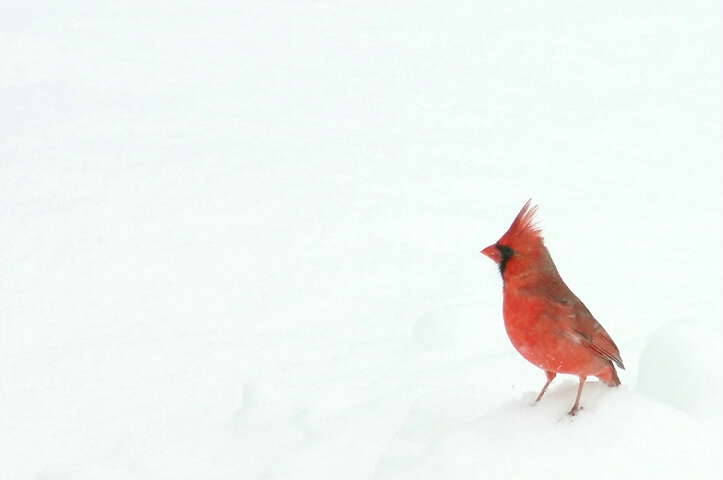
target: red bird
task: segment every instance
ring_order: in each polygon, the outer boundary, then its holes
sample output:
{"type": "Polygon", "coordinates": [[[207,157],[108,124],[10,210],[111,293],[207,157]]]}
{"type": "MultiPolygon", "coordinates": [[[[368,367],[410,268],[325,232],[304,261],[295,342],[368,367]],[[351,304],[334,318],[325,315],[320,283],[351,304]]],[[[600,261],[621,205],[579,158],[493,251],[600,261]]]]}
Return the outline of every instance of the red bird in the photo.
{"type": "Polygon", "coordinates": [[[587,377],[593,375],[613,387],[621,384],[614,365],[624,369],[619,350],[609,335],[562,279],[543,241],[540,228],[535,224],[535,214],[538,207],[531,207],[529,199],[506,233],[494,244],[483,249],[482,253],[497,263],[503,280],[503,314],[506,331],[513,345],[525,359],[546,372],[547,380],[535,401],[540,401],[546,390],[558,373],[578,375],[580,381],[574,405],[569,413],[573,415],[578,411],[582,389],[587,377]]]}

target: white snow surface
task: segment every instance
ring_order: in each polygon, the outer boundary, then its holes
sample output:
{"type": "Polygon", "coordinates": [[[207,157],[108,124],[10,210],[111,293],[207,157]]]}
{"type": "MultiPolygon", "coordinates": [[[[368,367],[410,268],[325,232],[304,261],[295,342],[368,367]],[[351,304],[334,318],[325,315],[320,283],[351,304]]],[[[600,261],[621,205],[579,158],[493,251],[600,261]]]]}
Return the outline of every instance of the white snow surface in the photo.
{"type": "Polygon", "coordinates": [[[278,479],[558,479],[723,478],[721,396],[723,201],[723,9],[720,1],[492,2],[341,2],[333,1],[151,2],[31,1],[2,1],[0,13],[0,478],[13,480],[278,479]],[[578,379],[560,375],[541,402],[532,406],[545,374],[519,357],[506,337],[501,316],[501,282],[495,265],[478,252],[498,239],[529,197],[542,205],[539,213],[547,243],[562,275],[617,342],[626,365],[617,390],[590,379],[583,392],[581,413],[569,418],[578,379]]]}

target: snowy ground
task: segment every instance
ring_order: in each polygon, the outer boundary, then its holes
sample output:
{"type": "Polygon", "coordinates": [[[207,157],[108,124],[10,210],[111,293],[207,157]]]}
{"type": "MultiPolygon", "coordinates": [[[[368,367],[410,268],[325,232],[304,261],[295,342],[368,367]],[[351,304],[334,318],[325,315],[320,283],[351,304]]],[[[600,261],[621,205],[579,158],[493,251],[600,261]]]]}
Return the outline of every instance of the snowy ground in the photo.
{"type": "Polygon", "coordinates": [[[0,13],[0,219],[0,479],[23,480],[265,479],[674,478],[723,479],[721,403],[723,181],[723,10],[719,2],[425,2],[92,2],[2,1],[0,13]],[[478,252],[501,235],[529,196],[541,204],[540,216],[550,250],[564,278],[618,342],[626,367],[619,390],[587,383],[579,416],[568,418],[577,380],[560,376],[540,405],[531,406],[545,376],[514,352],[501,325],[501,283],[495,265],[478,252]]]}

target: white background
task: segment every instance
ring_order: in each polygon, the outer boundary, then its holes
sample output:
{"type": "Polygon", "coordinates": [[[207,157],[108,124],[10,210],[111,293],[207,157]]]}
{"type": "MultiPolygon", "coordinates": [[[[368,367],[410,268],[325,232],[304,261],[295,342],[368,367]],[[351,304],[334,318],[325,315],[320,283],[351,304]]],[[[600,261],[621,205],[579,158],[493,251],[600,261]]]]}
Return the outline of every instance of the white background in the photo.
{"type": "Polygon", "coordinates": [[[323,479],[616,478],[721,478],[721,248],[723,244],[723,9],[720,2],[436,2],[146,2],[86,2],[2,1],[0,15],[0,477],[4,479],[323,479]],[[577,386],[576,378],[558,377],[541,404],[531,406],[545,375],[516,354],[506,336],[501,319],[501,281],[493,263],[478,253],[502,234],[529,197],[542,205],[539,214],[548,245],[563,277],[618,343],[627,368],[616,391],[591,380],[585,387],[580,415],[567,417],[577,386]]]}

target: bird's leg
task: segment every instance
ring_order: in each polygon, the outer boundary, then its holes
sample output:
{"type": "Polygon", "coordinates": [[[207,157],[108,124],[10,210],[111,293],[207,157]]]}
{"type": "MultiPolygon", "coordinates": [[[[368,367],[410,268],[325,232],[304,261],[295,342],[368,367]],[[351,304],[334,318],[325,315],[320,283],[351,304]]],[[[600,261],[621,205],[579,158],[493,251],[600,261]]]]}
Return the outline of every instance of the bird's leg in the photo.
{"type": "Polygon", "coordinates": [[[556,372],[546,371],[547,382],[546,382],[535,401],[539,402],[543,396],[546,390],[552,381],[556,376],[556,372]]]}
{"type": "Polygon", "coordinates": [[[572,408],[569,413],[572,416],[574,416],[580,408],[579,405],[580,399],[584,384],[586,380],[586,376],[581,376],[579,377],[580,381],[576,399],[574,404],[572,408]]]}

